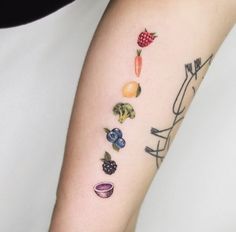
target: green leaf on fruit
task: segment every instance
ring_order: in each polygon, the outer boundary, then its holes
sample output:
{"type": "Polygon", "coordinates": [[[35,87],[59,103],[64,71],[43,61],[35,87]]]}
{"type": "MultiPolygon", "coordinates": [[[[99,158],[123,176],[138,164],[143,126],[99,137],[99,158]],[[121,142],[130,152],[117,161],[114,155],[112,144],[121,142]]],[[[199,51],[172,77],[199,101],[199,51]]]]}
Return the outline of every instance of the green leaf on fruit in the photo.
{"type": "Polygon", "coordinates": [[[119,151],[120,150],[114,143],[112,146],[114,150],[119,151]]]}
{"type": "Polygon", "coordinates": [[[107,128],[104,128],[104,130],[107,134],[108,133],[111,131],[107,128]]]}
{"type": "Polygon", "coordinates": [[[111,159],[111,155],[107,152],[106,151],[104,157],[106,161],[110,161],[111,159]]]}
{"type": "Polygon", "coordinates": [[[105,157],[100,160],[104,162],[105,161],[111,161],[111,155],[107,152],[105,152],[104,156],[105,157]]]}
{"type": "Polygon", "coordinates": [[[140,84],[138,84],[138,88],[136,96],[137,98],[141,93],[141,88],[140,84]]]}

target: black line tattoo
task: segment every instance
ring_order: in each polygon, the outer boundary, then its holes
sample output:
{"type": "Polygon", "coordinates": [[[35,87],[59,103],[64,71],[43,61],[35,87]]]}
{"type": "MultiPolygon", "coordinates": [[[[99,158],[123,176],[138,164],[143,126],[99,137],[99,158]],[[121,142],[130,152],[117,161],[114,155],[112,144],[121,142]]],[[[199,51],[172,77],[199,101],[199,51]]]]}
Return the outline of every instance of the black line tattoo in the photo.
{"type": "Polygon", "coordinates": [[[145,147],[145,152],[156,158],[156,163],[158,169],[163,160],[170,146],[173,129],[174,129],[176,125],[184,119],[184,115],[186,110],[186,106],[184,105],[184,101],[187,91],[191,85],[193,93],[194,96],[196,92],[196,88],[194,87],[192,82],[198,80],[198,74],[201,69],[208,64],[209,65],[210,65],[213,58],[213,54],[203,63],[201,62],[201,58],[196,59],[193,63],[186,64],[185,67],[185,79],[177,95],[172,108],[172,111],[174,115],[174,119],[171,126],[167,128],[160,130],[155,128],[151,128],[151,134],[159,138],[158,139],[156,150],[149,147],[145,147]],[[161,141],[162,143],[164,145],[161,145],[161,141]]]}

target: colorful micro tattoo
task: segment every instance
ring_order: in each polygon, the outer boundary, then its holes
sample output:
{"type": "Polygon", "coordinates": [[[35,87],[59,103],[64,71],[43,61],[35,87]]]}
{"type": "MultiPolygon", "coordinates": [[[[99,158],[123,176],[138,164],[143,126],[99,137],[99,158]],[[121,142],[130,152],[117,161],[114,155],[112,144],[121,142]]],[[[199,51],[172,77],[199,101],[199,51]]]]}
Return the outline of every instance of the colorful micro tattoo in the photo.
{"type": "Polygon", "coordinates": [[[136,114],[135,113],[134,109],[131,104],[127,103],[118,103],[113,107],[113,111],[114,115],[118,115],[118,120],[121,124],[122,123],[127,119],[130,118],[130,119],[134,119],[136,114]]]}
{"type": "Polygon", "coordinates": [[[127,82],[129,83],[125,84],[122,90],[123,96],[128,98],[137,97],[141,94],[141,87],[139,83],[135,81],[130,81],[132,82],[127,82]]]}
{"type": "Polygon", "coordinates": [[[123,140],[123,135],[121,130],[119,128],[115,128],[111,130],[110,130],[106,128],[104,128],[105,131],[107,135],[106,136],[107,140],[112,143],[112,145],[114,149],[114,150],[119,151],[120,149],[125,147],[126,143],[124,139],[123,140]]]}
{"type": "Polygon", "coordinates": [[[152,33],[148,32],[146,28],[145,27],[145,31],[140,33],[138,37],[138,39],[137,43],[141,48],[149,46],[157,37],[156,33],[152,33]]]}
{"type": "Polygon", "coordinates": [[[138,49],[137,52],[137,54],[135,58],[135,73],[137,77],[140,77],[141,72],[142,68],[142,58],[141,54],[142,50],[140,49],[138,49]]]}
{"type": "MultiPolygon", "coordinates": [[[[132,105],[128,103],[119,102],[113,107],[113,111],[114,115],[118,116],[118,122],[123,123],[128,119],[134,119],[136,115],[135,111],[132,105]]],[[[124,140],[122,131],[118,128],[114,128],[110,131],[108,128],[104,128],[106,135],[106,139],[111,143],[114,150],[118,151],[126,146],[126,141],[124,140]]],[[[142,90],[140,84],[135,81],[130,81],[124,85],[122,89],[122,93],[123,97],[130,98],[134,98],[140,96],[142,90]]],[[[95,194],[101,198],[108,198],[112,196],[114,189],[114,184],[111,182],[100,182],[93,187],[95,194]]],[[[102,163],[102,168],[105,174],[110,175],[114,174],[118,167],[116,162],[112,159],[111,155],[107,152],[105,152],[104,157],[100,160],[104,163],[102,163]]],[[[138,37],[137,44],[142,48],[149,46],[155,39],[157,37],[155,33],[149,33],[146,28],[144,31],[140,33],[138,37]]],[[[141,75],[143,63],[142,53],[142,49],[137,49],[134,64],[135,65],[134,69],[136,77],[140,77],[141,75]]],[[[153,155],[152,152],[155,152],[150,148],[146,146],[146,152],[153,155]]],[[[153,154],[158,158],[158,154],[153,154]]]]}
{"type": "Polygon", "coordinates": [[[114,188],[114,184],[111,182],[101,182],[97,184],[93,187],[94,191],[97,195],[98,196],[101,198],[107,198],[111,197],[112,193],[113,195],[114,188]]]}
{"type": "Polygon", "coordinates": [[[113,159],[112,161],[111,155],[107,152],[105,152],[104,156],[105,157],[100,160],[103,162],[102,168],[103,166],[103,170],[106,174],[111,175],[115,173],[116,172],[117,166],[116,162],[113,159]]]}

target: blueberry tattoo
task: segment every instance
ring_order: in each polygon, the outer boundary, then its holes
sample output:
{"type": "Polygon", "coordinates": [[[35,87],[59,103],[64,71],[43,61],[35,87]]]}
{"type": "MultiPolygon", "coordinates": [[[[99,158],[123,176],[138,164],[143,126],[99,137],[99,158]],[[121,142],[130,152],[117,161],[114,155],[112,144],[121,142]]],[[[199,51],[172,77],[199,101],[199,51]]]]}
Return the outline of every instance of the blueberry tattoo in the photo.
{"type": "Polygon", "coordinates": [[[119,148],[124,148],[126,143],[124,139],[123,138],[119,138],[115,141],[115,145],[119,148]]]}
{"type": "Polygon", "coordinates": [[[112,143],[113,143],[119,138],[117,133],[112,131],[111,130],[108,134],[107,132],[107,140],[112,143]]]}
{"type": "Polygon", "coordinates": [[[105,157],[100,160],[103,161],[103,166],[102,164],[103,170],[106,174],[111,175],[115,173],[117,168],[117,166],[116,162],[112,160],[111,155],[107,152],[105,152],[104,156],[105,157]]]}
{"type": "Polygon", "coordinates": [[[124,139],[122,138],[123,136],[122,132],[119,128],[115,128],[111,130],[110,130],[106,128],[104,129],[107,135],[106,136],[107,140],[112,143],[112,146],[114,150],[119,151],[120,149],[125,147],[126,143],[124,139]]]}
{"type": "Polygon", "coordinates": [[[116,128],[115,128],[111,131],[117,134],[118,136],[118,138],[122,138],[123,136],[122,131],[120,129],[116,128]]]}

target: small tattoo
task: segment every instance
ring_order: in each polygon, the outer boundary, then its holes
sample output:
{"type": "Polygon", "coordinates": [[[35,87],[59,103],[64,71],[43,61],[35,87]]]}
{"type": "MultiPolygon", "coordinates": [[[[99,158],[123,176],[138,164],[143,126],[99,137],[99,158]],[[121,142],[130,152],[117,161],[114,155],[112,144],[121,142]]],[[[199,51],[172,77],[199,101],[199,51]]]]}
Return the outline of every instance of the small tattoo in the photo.
{"type": "Polygon", "coordinates": [[[142,50],[140,49],[138,49],[137,52],[137,54],[135,58],[135,73],[137,77],[140,77],[141,72],[142,68],[142,58],[141,54],[142,50]]]}
{"type": "Polygon", "coordinates": [[[171,125],[165,129],[161,129],[151,128],[151,134],[157,137],[158,137],[157,147],[155,149],[149,148],[151,147],[146,147],[145,150],[147,153],[155,157],[156,159],[157,168],[160,168],[159,167],[163,160],[167,151],[168,151],[170,144],[173,130],[177,124],[183,120],[184,119],[184,115],[187,107],[184,104],[185,97],[188,90],[191,85],[192,90],[195,94],[196,89],[193,85],[193,81],[198,79],[198,72],[204,67],[208,64],[209,65],[210,65],[213,58],[212,54],[202,65],[201,58],[196,59],[193,63],[194,64],[190,63],[185,65],[185,79],[177,95],[173,105],[172,110],[174,115],[174,119],[171,125]]]}
{"type": "Polygon", "coordinates": [[[123,135],[121,130],[119,128],[115,128],[111,130],[107,129],[109,128],[104,128],[104,130],[107,134],[106,137],[109,142],[111,142],[114,150],[119,151],[120,149],[125,147],[126,143],[124,139],[123,140],[123,135]]]}
{"type": "Polygon", "coordinates": [[[135,81],[130,81],[132,82],[127,82],[129,83],[125,84],[122,90],[123,96],[128,98],[137,97],[141,94],[141,88],[140,84],[135,81]]]}
{"type": "Polygon", "coordinates": [[[107,198],[111,197],[112,193],[113,195],[114,188],[114,184],[110,182],[103,182],[96,184],[93,189],[95,190],[93,191],[101,198],[107,198]]]}
{"type": "Polygon", "coordinates": [[[117,166],[116,162],[112,160],[111,155],[107,152],[105,152],[104,156],[105,157],[100,160],[103,162],[102,168],[103,166],[103,170],[106,174],[111,175],[115,173],[117,168],[117,166]]]}
{"type": "Polygon", "coordinates": [[[145,29],[145,31],[140,33],[138,37],[138,41],[137,42],[139,46],[143,48],[143,47],[147,47],[148,46],[153,42],[156,37],[157,39],[157,37],[156,33],[151,33],[146,30],[148,29],[145,29]]]}
{"type": "Polygon", "coordinates": [[[135,113],[134,109],[131,104],[127,103],[120,103],[116,104],[113,108],[113,111],[114,115],[118,115],[119,116],[118,121],[121,123],[123,123],[127,118],[134,119],[136,114],[135,113]]]}

